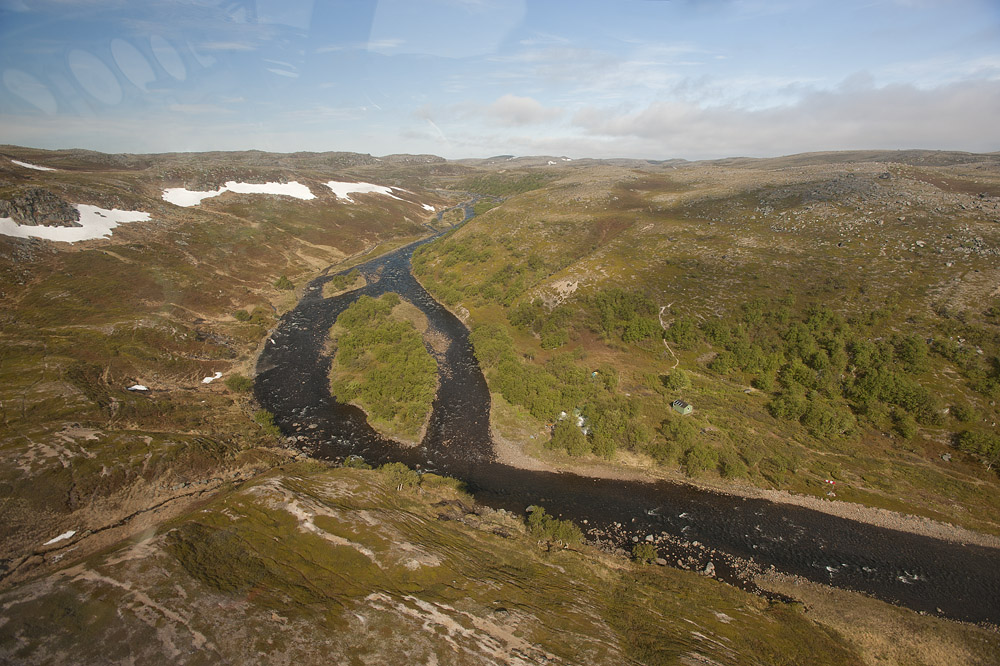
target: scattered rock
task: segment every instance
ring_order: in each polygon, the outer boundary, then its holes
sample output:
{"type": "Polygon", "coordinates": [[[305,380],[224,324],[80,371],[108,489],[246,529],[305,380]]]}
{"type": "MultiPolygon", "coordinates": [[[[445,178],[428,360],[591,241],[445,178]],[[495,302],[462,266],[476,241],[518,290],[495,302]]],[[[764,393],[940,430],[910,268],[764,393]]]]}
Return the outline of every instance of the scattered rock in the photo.
{"type": "Polygon", "coordinates": [[[77,208],[56,195],[42,188],[32,187],[16,191],[7,199],[0,199],[0,217],[12,218],[18,224],[28,226],[80,227],[80,214],[77,208]]]}
{"type": "Polygon", "coordinates": [[[712,577],[715,575],[715,567],[713,562],[709,561],[706,565],[702,572],[704,575],[712,577]]]}

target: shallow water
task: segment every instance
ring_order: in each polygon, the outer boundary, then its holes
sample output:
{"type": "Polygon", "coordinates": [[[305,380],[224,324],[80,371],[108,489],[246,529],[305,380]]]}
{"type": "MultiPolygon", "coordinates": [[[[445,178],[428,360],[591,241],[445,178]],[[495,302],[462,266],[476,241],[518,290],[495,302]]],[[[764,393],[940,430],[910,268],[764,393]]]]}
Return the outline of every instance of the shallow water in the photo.
{"type": "Polygon", "coordinates": [[[465,326],[426,292],[409,271],[412,252],[429,239],[357,266],[369,282],[365,288],[323,300],[322,285],[333,276],[322,276],[311,282],[297,307],[283,317],[259,359],[255,393],[262,406],[274,413],[282,433],[298,438],[298,446],[315,457],[336,460],[355,453],[374,465],[396,460],[426,470],[437,471],[463,480],[481,503],[521,514],[529,504],[543,505],[550,514],[572,519],[594,536],[629,550],[634,540],[652,536],[663,558],[700,569],[711,560],[719,577],[746,587],[753,587],[739,578],[748,560],[764,570],[770,567],[818,582],[858,591],[917,610],[966,621],[1000,623],[1000,550],[957,544],[859,523],[796,506],[720,494],[676,484],[596,479],[565,473],[520,470],[496,462],[489,427],[490,398],[486,382],[472,352],[465,326]],[[413,303],[427,315],[431,327],[451,341],[446,353],[438,355],[440,386],[426,435],[420,446],[406,449],[369,428],[362,410],[335,402],[328,387],[329,358],[323,353],[329,329],[341,312],[363,294],[376,297],[391,290],[413,303]]]}

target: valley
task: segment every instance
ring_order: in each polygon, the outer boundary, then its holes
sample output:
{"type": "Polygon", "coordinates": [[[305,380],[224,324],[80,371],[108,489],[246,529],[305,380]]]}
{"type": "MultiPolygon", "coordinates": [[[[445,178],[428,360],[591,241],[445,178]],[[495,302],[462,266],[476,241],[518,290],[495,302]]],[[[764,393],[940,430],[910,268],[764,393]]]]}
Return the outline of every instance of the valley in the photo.
{"type": "Polygon", "coordinates": [[[5,147],[0,195],[41,188],[72,204],[145,212],[150,218],[114,227],[108,237],[69,243],[1,235],[4,309],[0,369],[4,432],[1,651],[10,659],[70,663],[83,635],[144,637],[192,663],[212,649],[313,660],[331,646],[306,639],[318,627],[327,636],[379,635],[378,658],[455,651],[455,663],[654,662],[701,657],[744,663],[791,663],[822,652],[831,663],[948,663],[936,646],[949,644],[971,663],[989,663],[997,643],[997,406],[1000,157],[959,153],[889,152],[813,154],[775,159],[664,163],[531,158],[448,161],[430,156],[369,156],[345,153],[112,155],[5,147]],[[419,444],[400,445],[370,427],[363,411],[331,397],[329,332],[339,314],[361,297],[394,293],[426,316],[425,345],[438,366],[437,391],[419,444]],[[276,622],[290,630],[260,633],[269,643],[238,647],[225,639],[234,621],[209,611],[208,603],[234,608],[255,627],[276,622]],[[55,646],[35,635],[22,618],[68,614],[77,628],[55,646]],[[539,533],[525,512],[529,504],[575,524],[587,541],[539,533]],[[253,191],[242,184],[300,185],[311,197],[253,191]],[[901,633],[899,652],[889,654],[872,636],[890,626],[901,633]],[[414,643],[383,628],[400,621],[420,628],[414,643]],[[829,612],[853,599],[872,605],[868,615],[829,612]],[[639,543],[652,545],[661,566],[641,565],[639,543]],[[745,639],[760,620],[769,626],[759,644],[745,639]],[[933,649],[913,639],[919,631],[939,636],[933,649]],[[670,408],[677,398],[695,406],[689,415],[670,408]],[[212,197],[177,204],[179,191],[212,197]],[[482,572],[459,563],[469,558],[490,563],[482,572]],[[486,581],[491,599],[472,592],[486,581]]]}

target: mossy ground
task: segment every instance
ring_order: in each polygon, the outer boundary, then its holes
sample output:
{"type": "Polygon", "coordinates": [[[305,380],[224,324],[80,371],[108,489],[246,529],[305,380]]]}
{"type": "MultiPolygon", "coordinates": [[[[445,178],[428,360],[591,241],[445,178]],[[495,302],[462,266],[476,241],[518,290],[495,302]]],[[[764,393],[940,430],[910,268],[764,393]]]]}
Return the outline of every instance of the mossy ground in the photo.
{"type": "MultiPolygon", "coordinates": [[[[987,286],[1000,272],[994,255],[1000,244],[989,206],[973,189],[987,192],[1000,178],[989,158],[977,165],[931,166],[861,162],[828,164],[817,158],[790,166],[749,162],[737,167],[695,165],[678,169],[564,169],[562,178],[512,197],[454,233],[417,252],[413,266],[422,283],[447,305],[468,310],[470,327],[499,324],[509,331],[521,362],[543,366],[555,356],[568,353],[587,372],[606,364],[618,370],[617,394],[635,399],[653,449],[676,416],[668,404],[681,397],[696,408],[686,419],[699,432],[697,445],[739,458],[737,481],[823,497],[831,490],[824,479],[837,480],[836,499],[898,510],[1000,535],[1000,478],[975,457],[954,449],[954,434],[968,428],[989,430],[998,417],[990,386],[977,377],[989,375],[989,359],[1000,354],[1000,337],[992,314],[997,295],[987,286]],[[687,317],[696,327],[735,318],[747,302],[788,300],[794,317],[819,304],[847,319],[877,314],[880,323],[866,334],[875,339],[904,335],[945,340],[984,361],[980,370],[958,352],[947,352],[964,364],[932,352],[926,369],[914,377],[938,406],[971,405],[978,421],[961,422],[953,416],[935,416],[902,438],[888,415],[857,416],[859,426],[846,436],[820,436],[797,421],[774,417],[768,408],[775,391],[751,389],[753,375],[711,366],[723,346],[701,341],[688,348],[654,338],[628,343],[599,329],[590,300],[614,287],[642,293],[660,307],[664,325],[687,317]],[[519,329],[512,323],[532,301],[541,304],[534,331],[519,329]],[[690,386],[679,391],[665,388],[664,380],[676,366],[690,376],[690,386]],[[541,323],[557,319],[568,333],[563,345],[541,323]]],[[[682,451],[660,458],[665,472],[689,470],[682,451]]],[[[641,450],[619,452],[614,463],[648,465],[641,450]]],[[[717,479],[721,466],[699,473],[717,479]]],[[[605,464],[595,455],[586,464],[605,464]]]]}
{"type": "MultiPolygon", "coordinates": [[[[101,160],[97,154],[49,155],[67,163],[66,169],[35,176],[0,167],[13,180],[29,178],[73,201],[150,212],[153,221],[118,227],[111,238],[70,245],[0,237],[0,322],[0,482],[3,486],[1,558],[14,562],[60,531],[98,529],[183,491],[183,485],[229,476],[246,463],[245,452],[284,444],[252,419],[257,409],[248,393],[227,390],[224,380],[236,372],[252,378],[255,353],[280,315],[296,303],[305,282],[330,265],[349,265],[382,248],[392,248],[426,234],[419,204],[370,197],[357,204],[341,204],[320,184],[336,175],[336,167],[306,159],[295,172],[275,161],[252,167],[222,153],[190,160],[181,155],[151,160],[101,160]],[[307,182],[318,198],[311,202],[279,197],[228,194],[191,208],[179,208],[161,200],[164,186],[214,187],[228,180],[296,180],[307,182]],[[274,287],[282,275],[296,288],[290,290],[274,287]],[[201,381],[218,371],[225,377],[207,385],[201,381]],[[146,393],[127,391],[134,383],[150,388],[146,393]]],[[[419,195],[438,206],[449,202],[438,195],[419,195]]],[[[397,168],[393,178],[403,179],[404,167],[397,168]]]]}
{"type": "Polygon", "coordinates": [[[24,663],[71,663],[164,657],[187,663],[209,662],[222,654],[230,661],[247,662],[265,653],[271,661],[359,663],[390,659],[459,664],[557,661],[564,663],[671,663],[708,658],[723,663],[853,664],[860,659],[844,639],[786,605],[772,604],[697,574],[651,566],[627,565],[591,550],[545,549],[526,533],[520,518],[476,506],[453,481],[426,474],[418,486],[399,491],[378,471],[327,469],[315,464],[300,464],[273,471],[160,528],[158,533],[2,595],[5,613],[0,653],[24,663]],[[37,629],[43,616],[60,625],[60,631],[41,641],[37,629]]]}
{"type": "MultiPolygon", "coordinates": [[[[1000,649],[995,636],[846,594],[821,606],[805,594],[806,608],[769,603],[712,580],[661,567],[638,568],[586,548],[564,550],[526,536],[521,518],[476,507],[453,481],[425,474],[413,489],[382,472],[332,469],[313,463],[288,464],[280,442],[252,419],[257,409],[248,395],[201,379],[217,372],[252,375],[253,355],[280,314],[294,305],[304,283],[332,263],[343,269],[423,235],[430,217],[417,205],[365,196],[357,206],[335,201],[321,183],[332,178],[396,184],[441,209],[461,199],[433,189],[473,182],[469,168],[437,161],[397,161],[339,154],[118,156],[24,151],[12,154],[64,168],[42,175],[0,166],[10,180],[36,179],[71,201],[153,212],[154,222],[120,226],[112,239],[65,246],[0,237],[0,480],[4,590],[0,595],[0,661],[19,663],[386,663],[564,662],[569,663],[931,663],[947,644],[970,663],[987,663],[1000,649]],[[311,202],[228,194],[182,210],[160,200],[163,186],[214,187],[228,180],[301,180],[321,198],[311,202]],[[70,529],[78,535],[48,548],[42,543],[70,529]],[[175,508],[168,523],[152,510],[162,502],[175,508]],[[889,631],[902,637],[889,647],[875,635],[889,631]],[[128,391],[132,382],[150,386],[148,395],[128,391]],[[296,289],[273,287],[284,274],[296,289]]],[[[903,203],[870,212],[856,187],[825,167],[794,159],[752,167],[661,172],[594,166],[482,181],[515,195],[447,239],[452,257],[422,277],[449,304],[469,306],[473,323],[506,323],[507,306],[535,296],[557,303],[595,292],[607,284],[643,284],[678,316],[715,317],[749,296],[791,287],[810,298],[864,297],[877,304],[896,291],[913,307],[894,313],[896,328],[948,320],[948,335],[987,342],[995,321],[980,315],[995,283],[994,230],[956,201],[939,203],[927,194],[967,195],[984,180],[974,167],[893,166],[892,176],[931,187],[903,203]],[[782,188],[793,182],[819,191],[835,180],[837,201],[793,201],[782,188]],[[482,276],[508,303],[470,301],[463,290],[470,277],[482,276]],[[881,230],[865,239],[867,253],[852,254],[853,240],[859,218],[881,230]],[[945,236],[940,246],[917,246],[928,230],[945,236]],[[961,271],[940,276],[942,259],[961,271]],[[768,208],[756,212],[762,183],[768,208]]],[[[872,431],[851,441],[818,442],[801,427],[771,418],[763,395],[743,393],[744,384],[703,368],[707,349],[675,350],[691,379],[692,420],[713,443],[739,445],[741,452],[763,452],[749,480],[819,495],[822,477],[836,477],[839,496],[995,530],[996,480],[971,458],[938,463],[951,422],[904,442],[872,431]]],[[[672,418],[661,379],[673,362],[657,339],[629,345],[582,327],[566,343],[577,363],[617,368],[617,391],[638,398],[641,418],[655,425],[672,418]]],[[[498,397],[492,425],[502,435],[536,444],[544,423],[498,397]]],[[[996,411],[937,360],[931,383],[947,401],[965,400],[985,419],[996,411]]],[[[545,348],[532,333],[511,330],[524,361],[541,364],[566,350],[545,348]]],[[[457,210],[446,215],[443,226],[462,218],[457,210]]],[[[420,329],[420,317],[399,312],[420,329]]]]}

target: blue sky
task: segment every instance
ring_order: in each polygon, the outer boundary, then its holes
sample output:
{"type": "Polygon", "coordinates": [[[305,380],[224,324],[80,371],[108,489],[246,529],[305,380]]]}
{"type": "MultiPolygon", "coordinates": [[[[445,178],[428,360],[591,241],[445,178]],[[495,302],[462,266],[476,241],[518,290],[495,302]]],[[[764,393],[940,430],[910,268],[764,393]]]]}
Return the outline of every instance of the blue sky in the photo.
{"type": "Polygon", "coordinates": [[[541,154],[575,157],[710,158],[739,155],[766,156],[818,150],[881,148],[931,148],[990,152],[1000,150],[1000,3],[996,0],[573,0],[0,0],[0,142],[48,148],[81,147],[111,152],[148,152],[237,149],[433,153],[449,158],[541,154]]]}

